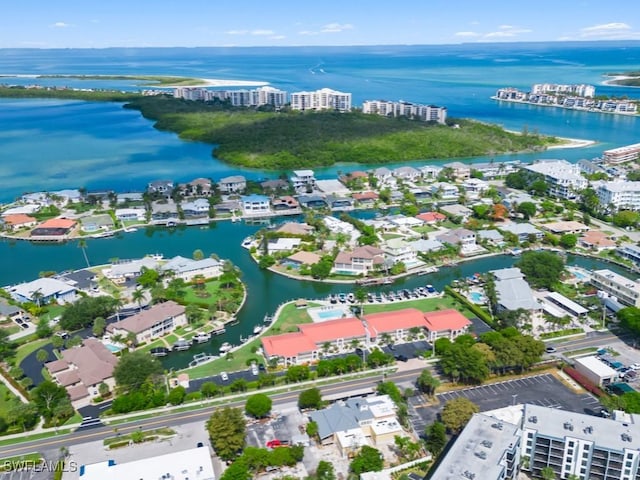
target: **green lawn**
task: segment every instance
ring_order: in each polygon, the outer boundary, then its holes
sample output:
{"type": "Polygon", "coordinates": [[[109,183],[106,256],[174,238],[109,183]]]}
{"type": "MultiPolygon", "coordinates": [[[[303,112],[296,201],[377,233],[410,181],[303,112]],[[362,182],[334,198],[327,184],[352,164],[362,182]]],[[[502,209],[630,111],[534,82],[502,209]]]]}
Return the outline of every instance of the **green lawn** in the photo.
{"type": "Polygon", "coordinates": [[[6,419],[6,414],[8,407],[13,401],[17,399],[10,391],[5,385],[4,383],[0,383],[0,416],[6,419]]]}
{"type": "Polygon", "coordinates": [[[415,308],[424,312],[449,309],[454,309],[459,311],[465,316],[469,318],[476,316],[471,311],[462,306],[452,297],[445,295],[444,297],[419,299],[400,302],[395,302],[387,304],[364,305],[364,313],[366,314],[393,311],[409,308],[415,308]]]}
{"type": "Polygon", "coordinates": [[[437,230],[437,229],[433,227],[428,225],[423,225],[425,226],[414,227],[411,229],[417,233],[421,234],[433,232],[437,230]]]}
{"type": "Polygon", "coordinates": [[[0,471],[9,471],[18,469],[22,470],[22,469],[30,467],[37,463],[39,463],[44,459],[40,453],[35,452],[33,453],[10,457],[0,459],[0,471]]]}
{"type": "Polygon", "coordinates": [[[39,339],[25,344],[21,346],[16,350],[15,361],[15,365],[19,366],[26,356],[48,344],[51,340],[47,338],[39,339]]]}
{"type": "MultiPolygon", "coordinates": [[[[251,351],[261,347],[261,343],[260,338],[255,338],[232,353],[231,358],[221,358],[212,362],[192,368],[187,370],[191,378],[200,378],[217,374],[224,371],[235,371],[247,368],[247,361],[254,358],[262,361],[262,356],[251,351]]],[[[297,331],[296,325],[307,323],[311,323],[311,319],[304,309],[297,309],[294,301],[283,308],[279,317],[274,322],[265,335],[275,335],[281,333],[297,331]]],[[[312,307],[319,306],[316,303],[309,303],[308,306],[312,307]]]]}

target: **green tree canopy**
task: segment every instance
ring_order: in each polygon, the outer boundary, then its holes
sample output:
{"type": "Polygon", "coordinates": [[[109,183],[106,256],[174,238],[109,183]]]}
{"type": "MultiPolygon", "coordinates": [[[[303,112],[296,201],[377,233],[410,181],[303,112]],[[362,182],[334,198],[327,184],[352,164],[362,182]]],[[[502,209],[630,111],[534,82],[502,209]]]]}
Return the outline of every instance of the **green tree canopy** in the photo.
{"type": "Polygon", "coordinates": [[[527,219],[528,219],[535,216],[536,212],[536,205],[532,202],[521,202],[517,207],[517,212],[523,214],[526,220],[527,219]]]}
{"type": "Polygon", "coordinates": [[[350,465],[350,470],[354,473],[358,475],[365,472],[381,471],[384,465],[382,453],[378,450],[372,447],[365,445],[360,450],[356,456],[355,456],[350,465]]]}
{"type": "Polygon", "coordinates": [[[55,410],[57,406],[63,402],[68,402],[68,396],[65,388],[51,381],[46,380],[31,390],[31,398],[39,413],[48,420],[55,416],[55,410]]]}
{"type": "Polygon", "coordinates": [[[416,382],[418,389],[422,392],[430,396],[434,395],[437,388],[440,384],[439,380],[434,377],[429,369],[424,369],[421,373],[416,382]]]}
{"type": "Polygon", "coordinates": [[[425,432],[426,437],[425,446],[427,450],[436,456],[443,450],[447,442],[446,433],[446,426],[442,423],[437,421],[426,427],[425,432]]]}
{"type": "Polygon", "coordinates": [[[117,302],[114,298],[106,296],[101,296],[97,297],[82,297],[73,304],[68,306],[61,315],[60,321],[60,325],[63,329],[72,331],[92,325],[95,319],[99,317],[106,318],[115,313],[116,303],[117,302]]]}
{"type": "Polygon", "coordinates": [[[560,237],[559,242],[560,246],[561,246],[566,249],[570,249],[576,246],[578,241],[578,237],[576,234],[572,234],[568,233],[569,234],[565,234],[560,237]]]}
{"type": "Polygon", "coordinates": [[[244,416],[241,410],[238,408],[225,407],[216,409],[207,422],[206,426],[211,442],[213,448],[218,456],[224,460],[231,460],[242,451],[245,445],[246,427],[244,416]]]}
{"type": "Polygon", "coordinates": [[[531,286],[538,288],[545,288],[550,289],[555,283],[559,282],[561,275],[564,270],[564,261],[558,254],[548,251],[525,251],[522,255],[519,261],[514,264],[523,272],[531,286]]]}
{"type": "Polygon", "coordinates": [[[306,409],[317,409],[322,406],[322,402],[321,393],[319,389],[314,387],[300,392],[298,400],[298,406],[301,410],[306,409]]]}
{"type": "Polygon", "coordinates": [[[272,400],[265,394],[260,393],[250,396],[247,400],[245,406],[245,412],[250,415],[256,418],[262,418],[266,416],[270,413],[272,406],[272,400]]]}
{"type": "Polygon", "coordinates": [[[163,368],[158,359],[146,352],[138,350],[121,356],[113,372],[116,383],[125,390],[130,391],[138,389],[148,380],[163,373],[163,368]]]}
{"type": "Polygon", "coordinates": [[[464,427],[475,413],[479,412],[479,407],[466,397],[459,397],[447,402],[442,410],[441,417],[442,422],[447,428],[449,430],[455,434],[458,434],[464,427]]]}

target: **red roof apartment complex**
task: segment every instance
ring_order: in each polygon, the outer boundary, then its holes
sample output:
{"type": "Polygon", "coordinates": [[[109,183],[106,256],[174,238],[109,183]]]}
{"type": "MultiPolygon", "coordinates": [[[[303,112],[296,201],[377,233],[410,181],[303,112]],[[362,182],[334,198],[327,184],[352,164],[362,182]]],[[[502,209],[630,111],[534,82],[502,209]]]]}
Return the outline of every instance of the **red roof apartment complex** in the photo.
{"type": "Polygon", "coordinates": [[[426,313],[413,308],[402,310],[365,315],[361,318],[344,318],[316,323],[298,325],[299,332],[263,337],[262,342],[264,355],[268,361],[275,358],[286,365],[298,364],[318,360],[327,347],[336,352],[342,352],[351,348],[351,342],[355,340],[367,346],[373,346],[381,342],[382,337],[388,335],[393,342],[406,340],[414,327],[426,334],[427,340],[433,341],[441,337],[453,338],[467,332],[471,322],[456,310],[446,310],[426,313]]]}

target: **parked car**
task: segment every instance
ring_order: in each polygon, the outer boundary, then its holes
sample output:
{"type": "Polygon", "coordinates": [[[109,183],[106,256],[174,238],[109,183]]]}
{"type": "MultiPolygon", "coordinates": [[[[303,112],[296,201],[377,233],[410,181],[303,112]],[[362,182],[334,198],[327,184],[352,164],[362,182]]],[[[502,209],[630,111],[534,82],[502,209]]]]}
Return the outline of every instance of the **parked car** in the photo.
{"type": "Polygon", "coordinates": [[[406,362],[408,361],[408,357],[402,354],[399,354],[394,357],[397,361],[406,362]]]}
{"type": "Polygon", "coordinates": [[[552,346],[547,346],[545,349],[546,353],[554,353],[556,352],[556,348],[552,346]]]}
{"type": "Polygon", "coordinates": [[[637,371],[635,370],[640,370],[640,363],[635,363],[631,365],[628,367],[632,370],[637,371]]]}
{"type": "Polygon", "coordinates": [[[267,442],[266,445],[267,448],[274,448],[283,446],[287,446],[289,445],[289,441],[285,440],[274,439],[267,442]]]}
{"type": "Polygon", "coordinates": [[[251,371],[252,375],[257,376],[258,376],[259,372],[259,369],[257,364],[253,363],[251,366],[251,371]]]}
{"type": "Polygon", "coordinates": [[[222,381],[227,381],[229,380],[229,376],[228,375],[226,372],[221,372],[220,375],[222,381]]]}

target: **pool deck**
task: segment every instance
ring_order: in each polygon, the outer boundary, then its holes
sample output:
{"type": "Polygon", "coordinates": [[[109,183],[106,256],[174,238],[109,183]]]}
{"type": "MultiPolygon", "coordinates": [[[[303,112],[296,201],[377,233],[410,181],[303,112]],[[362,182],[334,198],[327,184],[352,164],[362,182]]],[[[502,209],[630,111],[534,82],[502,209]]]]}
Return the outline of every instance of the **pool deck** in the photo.
{"type": "Polygon", "coordinates": [[[323,306],[314,307],[307,309],[307,313],[311,318],[314,323],[319,323],[330,320],[353,316],[350,310],[349,305],[340,305],[331,304],[323,306]],[[320,315],[335,311],[335,314],[324,318],[320,315]]]}

